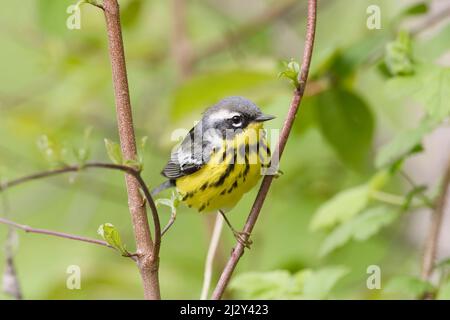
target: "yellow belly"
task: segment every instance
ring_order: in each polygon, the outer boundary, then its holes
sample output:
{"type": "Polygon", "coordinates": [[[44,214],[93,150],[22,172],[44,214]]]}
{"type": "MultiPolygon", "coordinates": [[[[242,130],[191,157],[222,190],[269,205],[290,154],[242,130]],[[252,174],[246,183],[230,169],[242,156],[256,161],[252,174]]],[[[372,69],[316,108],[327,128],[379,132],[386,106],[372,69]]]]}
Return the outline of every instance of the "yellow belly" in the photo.
{"type": "Polygon", "coordinates": [[[220,210],[228,211],[234,207],[244,194],[254,187],[262,176],[262,172],[263,167],[267,167],[270,160],[270,152],[264,137],[258,135],[259,146],[257,148],[255,143],[249,143],[244,133],[232,141],[225,143],[223,147],[214,153],[206,165],[196,172],[190,175],[182,177],[176,180],[176,187],[183,200],[188,206],[196,209],[201,212],[210,212],[220,210]],[[227,150],[225,156],[223,150],[227,150]]]}

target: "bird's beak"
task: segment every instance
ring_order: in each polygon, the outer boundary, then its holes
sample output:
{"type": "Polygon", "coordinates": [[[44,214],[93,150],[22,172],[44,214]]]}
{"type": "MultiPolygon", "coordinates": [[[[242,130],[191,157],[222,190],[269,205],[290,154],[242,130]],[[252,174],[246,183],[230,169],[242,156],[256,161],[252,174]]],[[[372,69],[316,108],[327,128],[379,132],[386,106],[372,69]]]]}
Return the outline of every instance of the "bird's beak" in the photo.
{"type": "Polygon", "coordinates": [[[258,122],[263,122],[271,120],[275,118],[275,116],[265,114],[261,114],[255,118],[255,121],[258,122]]]}

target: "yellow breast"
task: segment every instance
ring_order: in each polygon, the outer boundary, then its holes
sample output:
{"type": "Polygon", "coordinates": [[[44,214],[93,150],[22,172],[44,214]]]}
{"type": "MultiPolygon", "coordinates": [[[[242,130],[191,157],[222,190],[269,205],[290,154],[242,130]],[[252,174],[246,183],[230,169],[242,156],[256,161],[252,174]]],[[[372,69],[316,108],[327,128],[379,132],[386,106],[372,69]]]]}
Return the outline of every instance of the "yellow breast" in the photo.
{"type": "Polygon", "coordinates": [[[204,165],[201,169],[190,175],[182,177],[176,180],[176,187],[184,202],[190,207],[195,208],[201,212],[212,212],[220,209],[226,211],[234,207],[244,194],[254,187],[262,176],[263,168],[269,166],[270,160],[270,151],[266,141],[264,132],[260,123],[251,124],[242,132],[238,134],[231,140],[224,141],[223,145],[220,149],[213,152],[208,163],[204,165]]]}

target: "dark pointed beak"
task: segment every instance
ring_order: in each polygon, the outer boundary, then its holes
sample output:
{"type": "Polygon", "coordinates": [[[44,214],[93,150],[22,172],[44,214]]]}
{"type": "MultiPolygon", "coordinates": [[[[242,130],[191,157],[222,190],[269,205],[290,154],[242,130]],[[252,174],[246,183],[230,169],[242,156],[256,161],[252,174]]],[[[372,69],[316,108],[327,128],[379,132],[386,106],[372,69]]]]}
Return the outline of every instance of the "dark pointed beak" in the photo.
{"type": "Polygon", "coordinates": [[[255,118],[255,121],[258,122],[263,122],[271,120],[277,117],[274,116],[265,114],[261,114],[255,118]]]}

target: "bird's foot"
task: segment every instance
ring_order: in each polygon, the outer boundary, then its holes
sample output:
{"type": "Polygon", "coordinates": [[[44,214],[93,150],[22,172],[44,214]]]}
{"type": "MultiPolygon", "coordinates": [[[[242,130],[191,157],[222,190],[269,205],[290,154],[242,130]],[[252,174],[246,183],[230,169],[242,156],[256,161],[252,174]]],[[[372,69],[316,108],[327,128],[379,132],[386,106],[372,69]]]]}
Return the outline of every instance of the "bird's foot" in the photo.
{"type": "Polygon", "coordinates": [[[243,231],[241,232],[237,231],[233,231],[234,236],[239,243],[245,247],[249,249],[251,248],[251,244],[254,242],[250,239],[250,233],[248,232],[243,231]]]}

